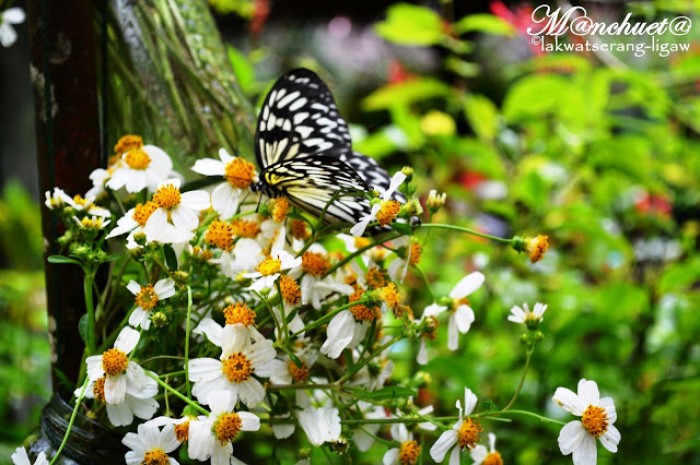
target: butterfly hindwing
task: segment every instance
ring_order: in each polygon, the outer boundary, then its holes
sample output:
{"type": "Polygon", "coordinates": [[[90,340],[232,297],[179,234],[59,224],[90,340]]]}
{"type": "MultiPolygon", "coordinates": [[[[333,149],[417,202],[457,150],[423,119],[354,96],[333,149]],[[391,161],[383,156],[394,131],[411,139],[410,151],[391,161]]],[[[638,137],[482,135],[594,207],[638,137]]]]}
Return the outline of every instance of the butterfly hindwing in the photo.
{"type": "MultiPolygon", "coordinates": [[[[391,179],[388,173],[376,160],[356,151],[350,151],[348,152],[343,152],[339,154],[339,159],[353,169],[363,180],[370,189],[377,189],[381,192],[387,191],[391,183],[391,179]]],[[[401,192],[395,191],[391,198],[405,204],[406,199],[401,192]]]]}

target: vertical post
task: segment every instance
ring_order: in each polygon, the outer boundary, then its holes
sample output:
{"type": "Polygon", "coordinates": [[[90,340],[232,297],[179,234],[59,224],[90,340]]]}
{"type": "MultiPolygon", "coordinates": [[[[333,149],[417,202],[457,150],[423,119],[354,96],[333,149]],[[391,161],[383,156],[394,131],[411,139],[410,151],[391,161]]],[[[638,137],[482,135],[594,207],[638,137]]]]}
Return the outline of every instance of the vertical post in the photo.
{"type": "MultiPolygon", "coordinates": [[[[94,25],[96,4],[101,0],[76,0],[69,2],[46,0],[28,0],[28,22],[32,53],[32,75],[35,98],[37,146],[40,191],[46,191],[58,186],[71,195],[84,194],[90,186],[89,173],[100,165],[101,155],[98,99],[97,62],[94,25]]],[[[73,386],[63,383],[64,378],[70,384],[77,382],[84,345],[78,333],[78,323],[85,310],[82,273],[78,266],[45,264],[45,270],[50,337],[52,344],[52,378],[54,391],[70,395],[73,386]]],[[[63,232],[46,209],[42,209],[42,226],[48,254],[58,253],[56,240],[63,232]]]]}

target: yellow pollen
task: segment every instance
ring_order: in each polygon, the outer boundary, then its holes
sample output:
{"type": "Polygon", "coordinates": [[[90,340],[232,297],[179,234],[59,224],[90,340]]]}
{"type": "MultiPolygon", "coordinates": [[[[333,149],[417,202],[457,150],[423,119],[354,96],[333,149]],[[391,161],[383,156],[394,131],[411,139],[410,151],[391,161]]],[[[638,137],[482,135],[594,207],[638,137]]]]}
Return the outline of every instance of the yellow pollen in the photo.
{"type": "Polygon", "coordinates": [[[233,226],[226,222],[218,220],[214,220],[210,225],[205,235],[205,241],[209,244],[214,246],[222,250],[227,251],[231,249],[233,245],[233,226]]]}
{"type": "Polygon", "coordinates": [[[153,449],[149,450],[145,453],[143,461],[142,460],[141,465],[165,465],[169,464],[168,455],[162,449],[158,448],[153,449]]]}
{"type": "MultiPolygon", "coordinates": [[[[353,306],[349,308],[355,319],[360,322],[365,321],[372,321],[376,319],[380,316],[380,311],[379,307],[375,306],[371,308],[366,305],[362,304],[358,304],[353,306]]],[[[364,292],[360,287],[356,287],[355,291],[349,297],[349,301],[352,302],[360,300],[364,292]]]]}
{"type": "Polygon", "coordinates": [[[252,362],[242,353],[238,352],[233,354],[226,359],[222,361],[222,371],[230,382],[240,383],[249,379],[253,372],[252,362]]]}
{"type": "Polygon", "coordinates": [[[114,151],[117,156],[128,151],[135,149],[141,148],[143,145],[143,140],[140,136],[136,135],[126,135],[121,137],[115,146],[114,151]]]}
{"type": "Polygon", "coordinates": [[[176,437],[179,442],[185,442],[188,440],[189,432],[189,419],[179,424],[175,425],[174,429],[176,437]]]}
{"type": "Polygon", "coordinates": [[[420,261],[422,253],[422,246],[418,242],[414,241],[411,244],[410,254],[409,259],[409,263],[412,265],[417,265],[420,261]]]}
{"type": "Polygon", "coordinates": [[[211,251],[207,249],[203,249],[198,246],[194,246],[193,249],[192,256],[202,261],[207,261],[211,259],[212,257],[212,253],[211,251]]]}
{"type": "Polygon", "coordinates": [[[94,382],[93,389],[93,393],[94,397],[98,402],[102,403],[106,402],[105,398],[105,394],[104,387],[106,379],[105,377],[101,377],[94,382]]]}
{"type": "Polygon", "coordinates": [[[224,178],[234,187],[244,189],[248,188],[252,183],[255,170],[254,165],[247,161],[237,156],[226,164],[224,178]]]}
{"type": "Polygon", "coordinates": [[[541,260],[544,256],[549,247],[549,243],[548,236],[544,235],[539,235],[534,238],[531,238],[526,241],[525,250],[528,252],[531,263],[535,263],[541,260]]]}
{"type": "Polygon", "coordinates": [[[273,257],[266,257],[255,269],[264,276],[268,276],[277,273],[281,270],[281,260],[272,258],[273,257]]]}
{"type": "Polygon", "coordinates": [[[503,465],[504,463],[502,458],[499,452],[495,451],[491,451],[486,457],[482,463],[482,465],[503,465]]]}
{"type": "Polygon", "coordinates": [[[399,461],[400,465],[415,465],[420,455],[421,450],[421,446],[414,440],[409,440],[401,443],[399,450],[399,461]]]}
{"type": "Polygon", "coordinates": [[[150,166],[151,160],[150,156],[141,148],[136,148],[127,152],[124,158],[124,160],[129,167],[135,170],[144,170],[150,166]]]}
{"type": "Polygon", "coordinates": [[[286,217],[289,211],[290,206],[288,200],[284,197],[279,197],[274,200],[271,208],[272,218],[275,222],[282,222],[286,217]]]}
{"type": "Polygon", "coordinates": [[[385,279],[383,273],[376,266],[372,266],[367,272],[365,278],[368,286],[372,288],[380,288],[385,286],[385,279]]]}
{"type": "Polygon", "coordinates": [[[102,229],[103,219],[102,217],[96,217],[88,218],[90,217],[86,217],[81,220],[81,225],[85,228],[87,228],[102,229]]]}
{"type": "Polygon", "coordinates": [[[281,295],[286,302],[292,305],[298,305],[300,301],[301,297],[301,292],[299,284],[292,278],[287,275],[283,275],[280,279],[279,283],[281,295]]]}
{"type": "Polygon", "coordinates": [[[307,223],[304,221],[299,219],[295,219],[290,222],[290,229],[292,236],[296,239],[302,240],[306,239],[310,236],[310,232],[307,227],[307,223]]]}
{"type": "Polygon", "coordinates": [[[241,323],[247,327],[255,324],[255,319],[256,315],[254,311],[247,307],[246,303],[239,302],[227,306],[223,311],[227,325],[241,323]]]}
{"type": "Polygon", "coordinates": [[[140,203],[135,207],[132,217],[139,225],[143,227],[146,223],[151,214],[158,208],[158,204],[152,201],[148,201],[145,205],[140,203]]]}
{"type": "Polygon", "coordinates": [[[84,206],[87,200],[80,195],[78,194],[73,197],[73,201],[78,205],[84,206]]]}
{"type": "Polygon", "coordinates": [[[389,308],[394,309],[398,304],[398,299],[399,301],[398,293],[397,289],[394,283],[390,283],[381,289],[381,296],[382,298],[389,308]]]}
{"type": "Polygon", "coordinates": [[[288,370],[292,378],[295,383],[301,383],[307,381],[309,378],[309,369],[304,362],[301,366],[297,366],[293,361],[288,361],[288,370]]]}
{"type": "Polygon", "coordinates": [[[457,299],[453,299],[453,304],[451,308],[450,309],[451,312],[455,312],[459,306],[465,305],[470,307],[470,303],[467,297],[462,297],[464,298],[457,299]]]}
{"type": "Polygon", "coordinates": [[[122,351],[115,348],[111,348],[104,352],[102,356],[102,362],[103,368],[107,376],[113,376],[121,374],[125,372],[129,361],[127,355],[122,351]]]}
{"type": "Polygon", "coordinates": [[[483,430],[478,422],[475,422],[469,418],[464,420],[458,432],[458,438],[457,442],[460,447],[463,448],[473,449],[479,441],[479,433],[483,430]]]}
{"type": "Polygon", "coordinates": [[[354,240],[354,244],[357,249],[361,249],[371,244],[371,239],[362,237],[356,237],[354,240]]]}
{"type": "Polygon", "coordinates": [[[307,273],[314,276],[321,276],[327,272],[329,265],[328,257],[321,253],[311,252],[305,252],[302,256],[302,269],[307,273]]]}
{"type": "Polygon", "coordinates": [[[383,201],[380,208],[376,215],[377,220],[381,226],[385,226],[387,225],[396,218],[400,210],[400,202],[393,200],[383,201]]]}
{"type": "Polygon", "coordinates": [[[235,220],[231,223],[233,234],[235,236],[249,238],[255,238],[260,231],[260,225],[255,221],[251,220],[247,220],[239,218],[235,220]]]}
{"type": "Polygon", "coordinates": [[[153,196],[153,201],[160,207],[167,210],[171,209],[175,207],[180,204],[181,198],[181,194],[178,188],[171,184],[166,184],[158,189],[153,196]]]}
{"type": "Polygon", "coordinates": [[[146,286],[142,287],[138,294],[136,295],[135,300],[136,304],[144,310],[149,311],[153,309],[157,304],[159,299],[154,290],[153,286],[149,284],[146,286]]]}
{"type": "Polygon", "coordinates": [[[242,421],[238,414],[234,413],[223,413],[218,418],[214,427],[214,434],[222,446],[231,441],[237,436],[241,429],[242,425],[242,421]]]}
{"type": "Polygon", "coordinates": [[[607,414],[603,408],[597,406],[589,405],[585,412],[583,413],[581,421],[585,430],[594,437],[597,438],[601,437],[608,429],[608,419],[607,414]]]}

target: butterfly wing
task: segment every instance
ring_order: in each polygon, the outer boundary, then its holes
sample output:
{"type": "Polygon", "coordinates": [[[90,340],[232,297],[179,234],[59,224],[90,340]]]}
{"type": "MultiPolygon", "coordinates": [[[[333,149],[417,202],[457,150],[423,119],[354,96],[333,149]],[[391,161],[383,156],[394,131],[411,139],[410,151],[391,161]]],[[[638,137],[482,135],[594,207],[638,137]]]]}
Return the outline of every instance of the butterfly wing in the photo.
{"type": "MultiPolygon", "coordinates": [[[[370,189],[377,189],[383,192],[389,189],[391,178],[388,173],[376,160],[356,151],[344,151],[337,154],[340,160],[352,168],[363,180],[370,189]]],[[[401,203],[407,202],[405,197],[400,191],[395,191],[391,197],[401,203]]]]}
{"type": "Polygon", "coordinates": [[[328,88],[314,72],[306,69],[294,69],[281,76],[275,83],[266,97],[259,115],[255,138],[255,151],[259,166],[263,169],[275,164],[303,156],[332,151],[351,151],[351,140],[347,125],[340,116],[332,95],[328,88]]]}

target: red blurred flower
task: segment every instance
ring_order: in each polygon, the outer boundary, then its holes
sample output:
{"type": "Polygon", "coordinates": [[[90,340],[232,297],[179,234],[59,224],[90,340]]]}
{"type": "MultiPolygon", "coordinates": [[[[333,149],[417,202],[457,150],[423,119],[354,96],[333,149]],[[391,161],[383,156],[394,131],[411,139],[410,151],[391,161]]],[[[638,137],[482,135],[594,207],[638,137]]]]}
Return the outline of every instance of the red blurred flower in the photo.
{"type": "Polygon", "coordinates": [[[527,39],[530,48],[534,55],[541,55],[545,54],[541,47],[532,43],[530,34],[527,32],[530,27],[536,29],[537,24],[532,19],[533,8],[527,4],[516,5],[512,11],[500,0],[492,0],[490,4],[490,9],[493,14],[511,24],[519,33],[519,34],[527,39]]]}
{"type": "Polygon", "coordinates": [[[414,76],[406,69],[401,62],[395,59],[391,59],[388,64],[388,82],[391,84],[396,84],[407,80],[414,76]]]}
{"type": "Polygon", "coordinates": [[[256,37],[260,35],[266,23],[270,13],[270,9],[269,0],[254,0],[254,9],[252,18],[250,22],[250,32],[252,36],[256,37]]]}
{"type": "Polygon", "coordinates": [[[664,197],[659,195],[644,193],[635,203],[635,208],[638,213],[650,216],[659,216],[665,218],[670,218],[672,211],[672,205],[670,201],[664,197]]]}

